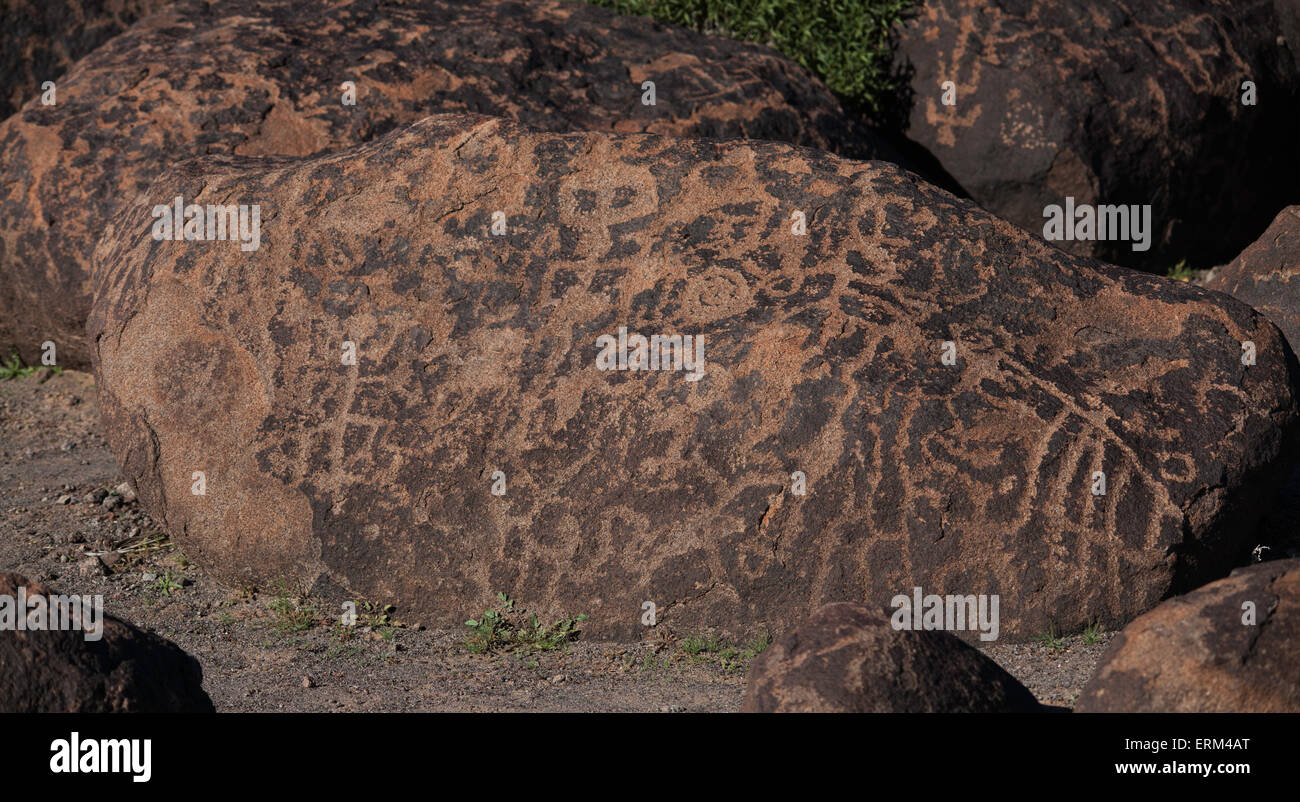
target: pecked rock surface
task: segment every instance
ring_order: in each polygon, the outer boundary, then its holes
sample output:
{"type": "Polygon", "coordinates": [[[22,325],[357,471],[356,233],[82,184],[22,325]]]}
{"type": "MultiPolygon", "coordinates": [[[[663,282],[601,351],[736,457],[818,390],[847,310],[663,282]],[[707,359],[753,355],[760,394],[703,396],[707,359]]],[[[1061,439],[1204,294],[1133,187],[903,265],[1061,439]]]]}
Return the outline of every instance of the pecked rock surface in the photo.
{"type": "Polygon", "coordinates": [[[1076,705],[1075,712],[1300,712],[1300,558],[1267,562],[1234,571],[1231,576],[1165,602],[1127,626],[1110,644],[1093,678],[1087,683],[1076,705]]]}
{"type": "Polygon", "coordinates": [[[1282,329],[1294,351],[1300,344],[1300,205],[1288,207],[1279,213],[1265,233],[1228,265],[1218,269],[1204,285],[1210,288],[1228,293],[1256,308],[1282,329]]]}
{"type": "Polygon", "coordinates": [[[1067,0],[926,0],[916,16],[900,30],[899,61],[911,65],[913,98],[908,135],[931,151],[970,196],[986,208],[1034,233],[1043,232],[1043,208],[1071,195],[1080,204],[1151,204],[1154,233],[1150,250],[1135,253],[1128,243],[1061,242],[1061,246],[1115,263],[1164,272],[1182,257],[1200,268],[1227,261],[1258,236],[1300,178],[1300,153],[1294,146],[1295,131],[1300,130],[1300,7],[1292,0],[1097,0],[1083,4],[1067,0]],[[1248,79],[1256,84],[1257,105],[1243,105],[1241,85],[1248,79]],[[942,83],[956,84],[956,105],[942,104],[942,83]]]}
{"type": "Polygon", "coordinates": [[[1222,294],[1069,256],[886,162],[859,163],[787,145],[674,140],[645,135],[549,134],[478,116],[439,115],[349,151],[286,163],[196,162],[166,174],[110,224],[96,253],[96,303],[89,326],[107,438],[147,510],[193,555],[233,581],[290,580],[315,589],[343,588],[452,625],[500,590],[535,609],[591,614],[590,633],[636,636],[644,600],[677,625],[785,630],[827,600],[885,604],[899,592],[1000,594],[1004,638],[1136,617],[1170,593],[1222,575],[1249,555],[1253,525],[1295,446],[1297,408],[1281,334],[1259,314],[1222,294]],[[236,242],[154,242],[152,207],[180,196],[196,203],[260,204],[261,249],[244,253],[236,242]],[[601,336],[629,333],[703,336],[702,372],[600,370],[601,336]],[[1258,364],[1242,366],[1243,340],[1256,343],[1258,364]],[[1093,495],[1095,471],[1106,473],[1106,495],[1093,495]],[[805,215],[807,234],[793,235],[795,212],[805,215]]]}
{"type": "Polygon", "coordinates": [[[1039,712],[1041,708],[1030,691],[989,658],[946,631],[896,631],[890,624],[888,615],[859,604],[835,603],[819,608],[808,620],[777,640],[752,662],[742,712],[948,713],[1039,712]]]}
{"type": "Polygon", "coordinates": [[[50,109],[33,102],[0,126],[0,357],[14,347],[33,365],[44,341],[56,342],[60,366],[79,367],[90,362],[82,334],[90,302],[88,269],[93,246],[107,220],[171,163],[207,154],[304,156],[363,142],[436,111],[464,111],[503,116],[549,130],[593,129],[697,137],[740,137],[791,142],[862,158],[889,156],[872,133],[850,119],[830,92],[801,68],[765,48],[719,39],[574,2],[420,2],[381,5],[366,1],[183,0],[139,23],[77,64],[59,83],[59,105],[50,109]],[[655,106],[642,105],[642,83],[655,82],[655,106]],[[344,81],[355,83],[356,105],[343,105],[344,81]]]}
{"type": "MultiPolygon", "coordinates": [[[[104,615],[102,639],[87,641],[83,631],[15,631],[7,627],[0,630],[0,713],[214,712],[213,704],[201,687],[202,671],[199,662],[168,640],[139,630],[111,616],[104,615]]],[[[26,596],[49,596],[56,591],[12,573],[0,573],[0,596],[18,600],[20,588],[25,588],[26,596]]],[[[12,609],[16,601],[10,601],[7,607],[12,609]]]]}
{"type": "Polygon", "coordinates": [[[76,61],[126,29],[138,19],[166,5],[169,0],[5,0],[0,5],[0,96],[0,120],[12,114],[31,98],[38,96],[45,81],[56,81],[76,61]]]}

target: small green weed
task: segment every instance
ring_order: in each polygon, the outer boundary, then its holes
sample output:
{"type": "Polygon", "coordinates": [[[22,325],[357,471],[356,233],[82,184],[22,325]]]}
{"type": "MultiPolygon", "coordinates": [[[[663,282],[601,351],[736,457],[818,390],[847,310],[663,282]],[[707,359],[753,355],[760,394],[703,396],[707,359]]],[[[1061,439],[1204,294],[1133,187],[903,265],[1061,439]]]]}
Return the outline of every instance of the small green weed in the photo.
{"type": "Polygon", "coordinates": [[[717,665],[725,671],[732,672],[745,670],[750,662],[771,644],[771,635],[764,633],[741,645],[732,643],[714,634],[700,635],[691,635],[683,638],[679,645],[680,652],[694,662],[709,662],[717,665]]]}
{"type": "Polygon", "coordinates": [[[319,616],[315,606],[300,595],[295,598],[288,590],[283,582],[276,582],[277,594],[268,604],[268,609],[276,615],[274,626],[279,633],[286,633],[306,631],[318,623],[319,616]]]}
{"type": "Polygon", "coordinates": [[[1102,629],[1100,623],[1094,623],[1085,628],[1082,634],[1084,644],[1091,645],[1098,643],[1101,639],[1102,629]]]}
{"type": "Polygon", "coordinates": [[[24,365],[20,356],[16,350],[12,350],[8,359],[0,363],[0,380],[9,380],[28,376],[35,372],[38,368],[24,365]]]}
{"type": "Polygon", "coordinates": [[[1056,652],[1063,651],[1066,647],[1064,640],[1058,635],[1054,625],[1049,625],[1048,632],[1038,637],[1036,641],[1042,644],[1051,651],[1056,652]]]}
{"type": "Polygon", "coordinates": [[[466,621],[465,625],[471,632],[464,645],[472,653],[481,654],[497,652],[507,652],[519,655],[530,655],[537,652],[557,650],[580,635],[579,624],[589,618],[585,614],[561,619],[549,625],[541,625],[536,614],[516,609],[515,602],[503,593],[497,593],[498,607],[484,610],[477,618],[466,621]]]}
{"type": "Polygon", "coordinates": [[[183,586],[181,581],[182,577],[174,576],[170,570],[167,570],[150,586],[153,591],[162,595],[170,596],[176,591],[180,590],[183,586]]]}
{"type": "Polygon", "coordinates": [[[1196,270],[1188,266],[1186,259],[1182,259],[1167,270],[1166,277],[1183,281],[1191,281],[1197,274],[1196,270]]]}

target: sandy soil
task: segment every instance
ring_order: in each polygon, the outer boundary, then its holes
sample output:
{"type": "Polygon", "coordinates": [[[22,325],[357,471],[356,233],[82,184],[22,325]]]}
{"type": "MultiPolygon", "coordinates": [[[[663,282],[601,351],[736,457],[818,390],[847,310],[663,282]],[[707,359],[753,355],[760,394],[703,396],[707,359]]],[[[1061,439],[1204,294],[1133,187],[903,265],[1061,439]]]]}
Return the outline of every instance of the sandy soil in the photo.
{"type": "MultiPolygon", "coordinates": [[[[474,654],[466,646],[466,631],[432,631],[402,624],[399,612],[359,610],[358,626],[344,628],[336,622],[342,611],[314,610],[314,602],[267,589],[221,587],[182,554],[138,505],[109,492],[123,480],[99,430],[93,378],[83,372],[42,372],[0,383],[0,567],[49,583],[63,593],[102,594],[107,612],[171,639],[202,662],[205,688],[220,711],[737,711],[743,698],[745,662],[691,653],[681,638],[662,631],[645,643],[573,642],[565,650],[532,655],[474,654]]],[[[1105,633],[1093,644],[1076,635],[1055,645],[997,643],[982,648],[1047,704],[1069,707],[1093,670],[1112,633],[1105,633]]]]}

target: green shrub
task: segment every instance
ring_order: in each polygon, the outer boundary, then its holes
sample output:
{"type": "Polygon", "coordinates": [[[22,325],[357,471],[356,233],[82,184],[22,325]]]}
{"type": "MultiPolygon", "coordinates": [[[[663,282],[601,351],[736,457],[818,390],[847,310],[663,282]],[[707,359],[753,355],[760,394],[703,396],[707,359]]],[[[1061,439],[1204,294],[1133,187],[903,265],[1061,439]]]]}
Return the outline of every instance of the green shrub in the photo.
{"type": "Polygon", "coordinates": [[[872,115],[881,116],[895,104],[902,85],[894,70],[890,33],[892,26],[912,8],[916,0],[697,0],[589,0],[624,15],[644,16],[705,32],[768,46],[793,59],[822,80],[831,90],[858,105],[872,115]]]}

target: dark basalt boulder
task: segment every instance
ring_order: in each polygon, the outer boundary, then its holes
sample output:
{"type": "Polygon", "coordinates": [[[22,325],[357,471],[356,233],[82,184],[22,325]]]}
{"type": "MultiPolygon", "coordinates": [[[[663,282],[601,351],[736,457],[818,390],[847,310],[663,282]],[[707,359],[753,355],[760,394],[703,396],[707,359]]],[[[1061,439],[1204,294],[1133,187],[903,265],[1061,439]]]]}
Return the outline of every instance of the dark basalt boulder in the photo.
{"type": "Polygon", "coordinates": [[[1300,712],[1300,558],[1266,562],[1235,571],[1228,577],[1166,602],[1129,624],[1110,644],[1093,678],[1086,684],[1075,707],[1075,712],[1300,712]]]}
{"type": "MultiPolygon", "coordinates": [[[[1290,206],[1279,213],[1267,231],[1228,265],[1218,267],[1204,283],[1209,288],[1230,294],[1258,310],[1283,331],[1293,351],[1300,345],[1300,206],[1290,206]]],[[[1300,555],[1300,465],[1297,465],[1277,501],[1269,511],[1259,539],[1272,557],[1300,555]]]]}
{"type": "Polygon", "coordinates": [[[1252,306],[1265,315],[1281,329],[1294,350],[1300,343],[1300,205],[1288,207],[1278,214],[1264,234],[1229,264],[1217,269],[1204,286],[1228,293],[1252,306]]]}
{"type": "Polygon", "coordinates": [[[166,5],[171,0],[5,0],[0,6],[0,88],[0,120],[14,113],[26,102],[40,94],[42,85],[47,81],[55,81],[75,62],[126,29],[137,20],[166,5]]]}
{"type": "Polygon", "coordinates": [[[647,131],[672,136],[769,139],[825,149],[856,158],[893,157],[872,132],[848,117],[834,96],[808,73],[769,49],[703,35],[575,2],[420,2],[385,5],[366,1],[184,0],[142,21],[77,64],[60,82],[57,107],[32,102],[0,128],[0,357],[15,348],[34,365],[45,341],[53,341],[62,367],[82,367],[90,362],[82,331],[90,303],[89,264],[94,244],[107,221],[169,164],[203,154],[305,156],[363,142],[434,112],[465,111],[507,117],[549,130],[647,131]],[[655,83],[655,105],[643,105],[644,81],[655,83]],[[343,105],[346,81],[355,84],[355,105],[343,105]]]}
{"type": "Polygon", "coordinates": [[[1059,241],[1061,247],[1119,264],[1163,273],[1182,258],[1197,268],[1226,262],[1259,235],[1299,182],[1300,156],[1293,139],[1300,128],[1300,9],[1293,0],[1093,0],[1084,4],[1069,0],[926,0],[915,16],[900,28],[899,61],[909,71],[912,94],[908,135],[929,150],[970,196],[986,208],[1036,234],[1043,234],[1045,207],[1072,196],[1078,204],[1151,204],[1153,234],[1149,250],[1136,253],[1128,242],[1059,241]],[[1254,82],[1256,105],[1243,105],[1244,81],[1254,82]],[[945,81],[955,84],[956,105],[943,104],[945,81]]]}
{"type": "Polygon", "coordinates": [[[891,626],[888,615],[858,604],[838,603],[824,606],[789,633],[774,642],[752,662],[742,712],[761,713],[791,712],[850,713],[975,713],[1038,712],[1042,709],[1030,691],[993,661],[949,632],[898,630],[891,626]]]}
{"type": "MultiPolygon", "coordinates": [[[[0,573],[0,661],[0,713],[31,713],[214,712],[213,704],[202,688],[202,671],[199,662],[169,641],[136,628],[109,615],[103,615],[101,638],[87,640],[84,629],[48,630],[18,630],[12,616],[20,601],[38,596],[49,599],[56,591],[13,573],[0,573]]],[[[87,615],[83,627],[93,629],[94,615],[87,615]]],[[[40,606],[33,604],[27,610],[37,610],[40,606]]]]}
{"type": "Polygon", "coordinates": [[[143,504],[189,554],[231,582],[289,581],[307,589],[341,588],[450,626],[500,590],[540,613],[590,613],[589,634],[637,637],[644,600],[680,627],[783,631],[829,600],[885,605],[898,592],[1000,594],[1003,638],[1131,618],[1247,559],[1263,500],[1272,497],[1297,446],[1296,366],[1275,326],[1222,293],[1069,256],[886,162],[860,163],[789,145],[678,140],[645,135],[553,134],[483,117],[441,114],[354,149],[299,161],[209,160],[168,171],[110,224],[95,254],[96,302],[89,326],[107,438],[143,504]],[[229,241],[154,241],[153,232],[179,195],[185,204],[260,206],[260,249],[229,241]],[[626,337],[690,336],[680,370],[616,370],[620,328],[626,337]],[[1242,365],[1242,341],[1254,342],[1257,364],[1242,365]]]}

